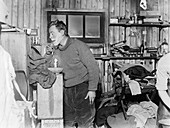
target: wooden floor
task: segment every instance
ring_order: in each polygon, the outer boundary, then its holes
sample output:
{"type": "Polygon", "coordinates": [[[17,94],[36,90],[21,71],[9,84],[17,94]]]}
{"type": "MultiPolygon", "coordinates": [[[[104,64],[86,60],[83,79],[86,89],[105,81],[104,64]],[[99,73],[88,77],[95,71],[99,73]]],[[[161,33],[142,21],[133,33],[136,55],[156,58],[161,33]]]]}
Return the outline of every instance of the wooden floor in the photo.
{"type": "MultiPolygon", "coordinates": [[[[107,119],[107,121],[110,127],[113,128],[136,128],[136,124],[135,119],[133,116],[129,116],[127,120],[124,119],[123,114],[124,113],[120,113],[114,116],[109,116],[107,119]]],[[[157,128],[156,125],[156,119],[148,119],[144,128],[157,128]]]]}

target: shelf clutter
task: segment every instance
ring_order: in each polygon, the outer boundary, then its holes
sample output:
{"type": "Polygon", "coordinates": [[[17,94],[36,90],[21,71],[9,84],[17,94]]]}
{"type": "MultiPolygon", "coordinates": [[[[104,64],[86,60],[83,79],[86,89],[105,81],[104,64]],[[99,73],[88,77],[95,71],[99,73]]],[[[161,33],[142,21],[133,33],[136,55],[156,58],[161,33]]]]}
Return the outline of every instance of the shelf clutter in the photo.
{"type": "Polygon", "coordinates": [[[141,12],[140,14],[135,14],[134,12],[134,14],[129,16],[125,16],[111,17],[110,20],[110,24],[114,24],[118,23],[123,25],[124,24],[135,24],[134,26],[138,24],[152,25],[155,24],[157,25],[162,24],[169,24],[169,22],[168,21],[164,21],[162,20],[162,16],[160,15],[148,15],[144,13],[141,12]]]}

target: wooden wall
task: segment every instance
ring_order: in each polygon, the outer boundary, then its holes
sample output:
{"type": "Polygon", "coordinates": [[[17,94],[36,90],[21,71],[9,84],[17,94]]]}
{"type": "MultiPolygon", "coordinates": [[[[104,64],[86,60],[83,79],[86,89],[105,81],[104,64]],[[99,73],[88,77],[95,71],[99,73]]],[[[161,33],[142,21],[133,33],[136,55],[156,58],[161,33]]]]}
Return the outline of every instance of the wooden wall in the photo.
{"type": "MultiPolygon", "coordinates": [[[[126,33],[127,44],[134,47],[138,47],[141,43],[141,40],[145,39],[147,47],[157,47],[162,43],[164,38],[166,39],[169,44],[170,40],[170,29],[168,28],[163,29],[160,34],[160,40],[159,37],[158,28],[148,28],[150,27],[144,28],[140,28],[135,27],[131,28],[127,28],[126,33]],[[130,31],[135,31],[141,34],[139,37],[133,37],[128,35],[130,35],[130,31]],[[142,34],[141,31],[145,29],[146,31],[146,35],[142,35],[142,34]]],[[[109,8],[110,13],[110,17],[124,16],[129,17],[129,16],[133,16],[133,13],[140,14],[140,11],[145,11],[138,5],[140,4],[140,0],[110,0],[110,10],[109,8]]],[[[159,13],[162,17],[163,21],[170,21],[170,1],[168,0],[146,0],[147,2],[147,7],[146,11],[148,11],[152,14],[159,13]]],[[[124,38],[124,31],[122,27],[109,27],[109,42],[112,44],[123,40],[124,38]]]]}
{"type": "MultiPolygon", "coordinates": [[[[142,9],[139,6],[140,0],[4,0],[9,10],[9,16],[8,20],[10,24],[17,27],[22,29],[25,28],[38,29],[40,41],[41,45],[47,42],[47,17],[46,13],[47,9],[52,8],[50,7],[69,10],[70,9],[75,10],[79,9],[92,10],[99,10],[103,9],[107,10],[106,20],[107,20],[111,17],[120,16],[129,16],[134,14],[132,13],[137,13],[139,14],[142,9]]],[[[147,0],[148,5],[147,3],[148,8],[147,11],[159,11],[162,16],[163,20],[169,21],[170,19],[170,1],[168,0],[147,0]]],[[[148,44],[146,45],[151,46],[158,46],[162,42],[165,37],[169,43],[170,41],[170,35],[169,28],[164,29],[161,34],[161,39],[159,42],[158,37],[158,29],[156,28],[146,28],[148,37],[147,35],[146,39],[148,44]]],[[[116,28],[110,27],[108,28],[108,22],[106,21],[106,38],[105,36],[106,42],[105,40],[106,43],[110,42],[111,44],[115,43],[124,39],[124,32],[123,28],[119,27],[114,27],[116,28]],[[107,34],[108,30],[109,29],[109,37],[107,34]]],[[[132,29],[128,28],[126,32],[127,39],[127,43],[135,47],[139,45],[140,45],[140,41],[138,38],[129,36],[130,32],[132,29]]],[[[134,31],[135,29],[139,33],[141,29],[135,28],[133,28],[134,31]]]]}
{"type": "Polygon", "coordinates": [[[44,38],[46,35],[46,31],[47,31],[45,26],[44,26],[46,23],[46,14],[43,9],[44,8],[46,7],[46,0],[4,0],[9,10],[9,12],[8,23],[13,26],[23,29],[27,28],[34,29],[38,29],[40,42],[43,42],[43,44],[46,40],[46,38],[44,38]]]}
{"type": "MultiPolygon", "coordinates": [[[[108,0],[4,0],[9,10],[9,14],[8,21],[11,25],[23,29],[25,28],[38,29],[39,34],[40,44],[45,44],[47,41],[47,12],[52,6],[52,4],[54,8],[67,9],[65,10],[73,9],[77,10],[78,9],[98,10],[105,9],[107,12],[108,10],[108,0]]],[[[106,40],[108,40],[108,36],[106,34],[106,40]]],[[[106,24],[108,27],[107,21],[106,24]]]]}

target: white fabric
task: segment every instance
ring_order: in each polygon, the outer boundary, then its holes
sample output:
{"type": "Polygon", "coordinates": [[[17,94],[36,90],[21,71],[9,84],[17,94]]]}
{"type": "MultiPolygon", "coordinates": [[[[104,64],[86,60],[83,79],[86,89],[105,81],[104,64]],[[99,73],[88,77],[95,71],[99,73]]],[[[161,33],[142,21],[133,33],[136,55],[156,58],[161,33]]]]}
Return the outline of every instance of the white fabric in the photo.
{"type": "Polygon", "coordinates": [[[20,118],[19,117],[19,109],[14,97],[14,94],[12,80],[14,80],[16,75],[15,76],[15,71],[13,67],[11,58],[9,54],[0,46],[0,59],[1,57],[0,64],[0,104],[1,102],[0,109],[0,128],[20,128],[19,123],[20,118]]]}
{"type": "Polygon", "coordinates": [[[29,111],[31,117],[37,118],[37,116],[33,112],[35,108],[33,108],[33,101],[26,101],[26,99],[22,93],[21,92],[17,83],[15,79],[16,76],[14,68],[12,64],[11,55],[10,57],[9,53],[4,50],[2,46],[0,46],[0,59],[1,57],[0,64],[0,104],[1,102],[0,109],[0,128],[25,128],[24,123],[23,125],[24,119],[24,110],[26,107],[29,111]],[[14,92],[13,88],[14,86],[22,98],[24,102],[25,103],[19,104],[18,104],[14,97],[14,92]]]}
{"type": "Polygon", "coordinates": [[[144,101],[139,104],[136,104],[132,105],[128,108],[127,115],[133,115],[135,117],[136,127],[139,128],[144,128],[144,127],[146,123],[148,118],[151,118],[156,117],[157,113],[157,109],[158,109],[157,105],[150,101],[148,102],[149,101],[144,101]]]}
{"type": "Polygon", "coordinates": [[[165,55],[161,58],[160,59],[158,62],[157,66],[157,70],[156,75],[157,81],[155,87],[156,85],[157,90],[161,91],[161,90],[163,91],[168,89],[167,82],[168,78],[170,78],[170,65],[169,67],[170,63],[170,58],[169,60],[170,56],[170,53],[169,53],[165,55]]]}
{"type": "Polygon", "coordinates": [[[150,117],[148,118],[153,118],[157,116],[157,112],[158,106],[154,103],[151,101],[142,101],[144,102],[140,102],[140,107],[141,105],[143,109],[147,110],[148,114],[149,112],[150,117]]]}

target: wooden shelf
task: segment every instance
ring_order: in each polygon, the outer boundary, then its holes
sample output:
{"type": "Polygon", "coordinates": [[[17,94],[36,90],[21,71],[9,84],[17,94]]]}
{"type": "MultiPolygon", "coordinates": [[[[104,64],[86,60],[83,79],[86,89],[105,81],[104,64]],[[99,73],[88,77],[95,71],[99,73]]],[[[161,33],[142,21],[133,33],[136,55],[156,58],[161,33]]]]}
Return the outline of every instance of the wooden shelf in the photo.
{"type": "Polygon", "coordinates": [[[159,28],[159,42],[160,40],[160,32],[163,28],[170,27],[170,24],[169,23],[165,24],[157,23],[149,23],[137,24],[123,23],[112,23],[108,25],[111,26],[120,26],[125,28],[124,31],[125,35],[124,33],[124,40],[126,40],[126,28],[129,27],[155,27],[159,28]]]}
{"type": "Polygon", "coordinates": [[[58,8],[46,7],[48,8],[44,8],[44,11],[48,12],[49,11],[55,11],[53,12],[57,11],[68,12],[104,12],[107,10],[105,9],[96,9],[98,10],[94,9],[89,9],[91,10],[87,9],[70,9],[72,8],[68,9],[62,8],[58,8]]]}
{"type": "Polygon", "coordinates": [[[111,26],[116,26],[129,27],[157,27],[161,28],[170,27],[170,24],[162,24],[154,23],[150,24],[152,23],[137,24],[121,23],[112,23],[108,25],[111,26]]]}
{"type": "Polygon", "coordinates": [[[121,57],[107,56],[95,56],[95,59],[98,60],[129,60],[127,59],[131,60],[136,59],[134,60],[139,59],[139,60],[152,59],[156,60],[159,58],[155,57],[146,56],[142,57],[121,57]]]}

